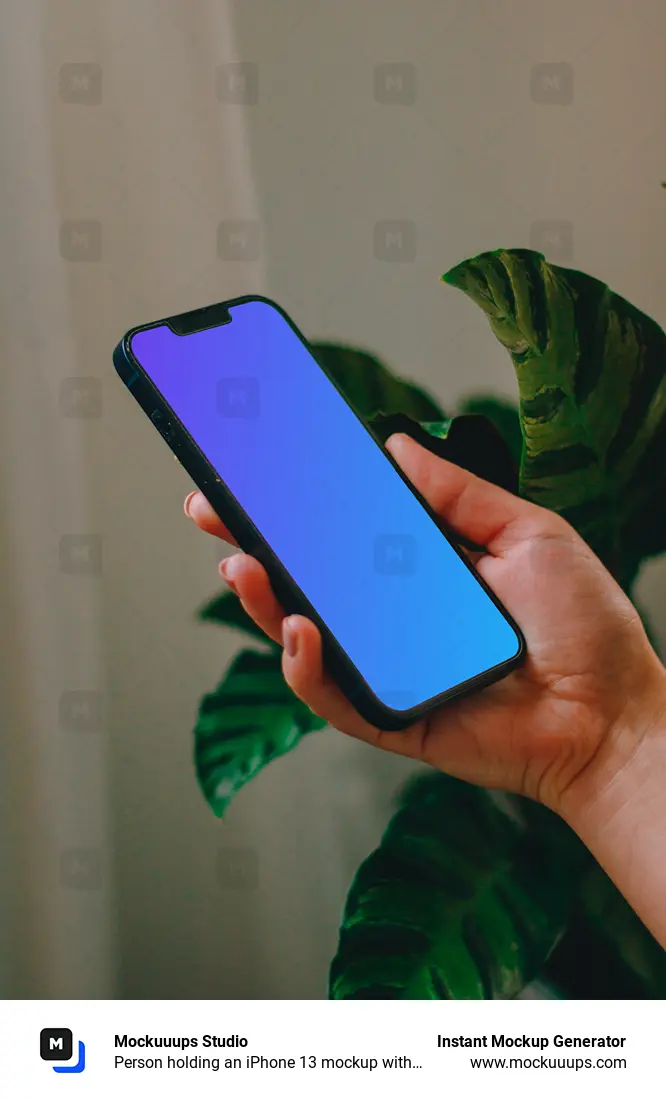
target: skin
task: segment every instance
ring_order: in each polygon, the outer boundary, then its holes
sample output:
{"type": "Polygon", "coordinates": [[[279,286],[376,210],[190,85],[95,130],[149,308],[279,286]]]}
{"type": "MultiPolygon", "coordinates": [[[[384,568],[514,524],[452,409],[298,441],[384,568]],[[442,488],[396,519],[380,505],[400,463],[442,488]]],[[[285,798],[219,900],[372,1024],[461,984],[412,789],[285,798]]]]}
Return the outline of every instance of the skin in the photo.
{"type": "MultiPolygon", "coordinates": [[[[586,543],[557,515],[521,499],[431,454],[405,435],[393,435],[386,445],[407,476],[450,528],[486,549],[473,557],[475,567],[522,628],[528,645],[525,663],[503,680],[469,697],[448,703],[400,734],[376,729],[359,716],[322,668],[320,631],[306,617],[284,615],[259,561],[239,552],[221,562],[221,574],[264,633],[283,645],[283,672],[288,685],[312,710],[342,732],[383,749],[411,757],[471,783],[520,793],[551,807],[575,829],[660,942],[666,948],[666,878],[661,856],[666,840],[666,672],[649,641],[634,606],[586,543]]],[[[185,511],[202,530],[237,545],[200,491],[186,498],[185,511]]]]}

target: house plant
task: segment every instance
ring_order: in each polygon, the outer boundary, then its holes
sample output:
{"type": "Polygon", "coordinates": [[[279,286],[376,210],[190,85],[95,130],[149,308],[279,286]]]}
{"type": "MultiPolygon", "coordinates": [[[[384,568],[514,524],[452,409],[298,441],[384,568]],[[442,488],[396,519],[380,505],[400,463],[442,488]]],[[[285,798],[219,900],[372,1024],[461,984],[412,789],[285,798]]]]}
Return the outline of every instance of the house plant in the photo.
{"type": "MultiPolygon", "coordinates": [[[[369,353],[328,343],[313,348],[360,414],[371,421],[382,439],[397,429],[408,432],[431,450],[567,518],[630,594],[643,560],[666,550],[666,335],[655,322],[590,275],[549,264],[539,252],[518,249],[488,251],[451,269],[442,277],[446,285],[461,290],[480,306],[516,369],[518,407],[493,397],[471,397],[451,416],[419,387],[396,376],[369,353]]],[[[328,990],[332,998],[508,998],[520,994],[536,977],[549,983],[560,996],[632,998],[666,996],[666,955],[570,829],[550,810],[518,796],[486,791],[435,772],[424,772],[407,785],[379,846],[361,865],[349,892],[328,990]]],[[[232,595],[224,593],[202,608],[202,618],[244,631],[254,645],[237,656],[215,690],[203,698],[195,730],[195,768],[209,804],[220,817],[235,794],[268,763],[326,724],[290,692],[280,672],[280,648],[261,634],[232,595]]]]}

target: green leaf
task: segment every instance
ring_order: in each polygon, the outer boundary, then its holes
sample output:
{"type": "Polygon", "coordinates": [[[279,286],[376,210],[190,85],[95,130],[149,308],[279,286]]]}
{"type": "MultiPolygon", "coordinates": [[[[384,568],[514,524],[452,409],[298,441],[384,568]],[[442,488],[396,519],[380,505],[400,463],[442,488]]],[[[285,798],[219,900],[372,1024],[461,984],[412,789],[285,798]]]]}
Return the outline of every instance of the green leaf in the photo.
{"type": "Polygon", "coordinates": [[[604,941],[612,948],[613,952],[636,977],[640,982],[646,998],[661,999],[666,998],[666,952],[654,938],[602,868],[596,864],[585,878],[582,894],[582,904],[583,910],[596,936],[604,941]]]}
{"type": "Polygon", "coordinates": [[[416,384],[397,377],[376,357],[362,350],[326,342],[315,342],[310,345],[318,361],[334,380],[359,416],[366,419],[378,413],[403,413],[416,421],[427,420],[438,421],[444,419],[444,414],[434,399],[416,384]]]}
{"type": "Polygon", "coordinates": [[[435,453],[443,455],[449,446],[446,442],[453,422],[449,419],[419,423],[405,414],[399,412],[390,414],[378,413],[369,418],[368,423],[377,439],[383,444],[394,433],[405,433],[435,453]]]}
{"type": "Polygon", "coordinates": [[[433,453],[515,493],[518,488],[518,467],[508,446],[495,424],[484,415],[460,415],[451,420],[417,423],[403,414],[377,415],[369,423],[375,434],[383,443],[393,432],[404,432],[433,453]]]}
{"type": "Polygon", "coordinates": [[[280,650],[266,653],[248,650],[236,657],[215,691],[203,697],[195,729],[195,764],[198,779],[209,804],[217,816],[222,816],[233,796],[268,763],[294,748],[305,734],[325,727],[326,723],[295,696],[282,677],[280,650]]]}
{"type": "Polygon", "coordinates": [[[528,800],[498,796],[436,772],[411,783],[379,846],[359,868],[347,900],[337,954],[331,966],[329,996],[334,999],[480,999],[513,997],[536,976],[564,929],[575,895],[580,868],[587,856],[580,842],[559,818],[528,800]]]}
{"type": "Polygon", "coordinates": [[[567,517],[626,588],[630,586],[642,558],[666,550],[666,514],[662,506],[666,485],[666,333],[651,319],[601,282],[583,273],[549,264],[541,254],[526,249],[488,251],[453,268],[442,277],[447,284],[460,288],[483,309],[496,336],[511,355],[517,374],[524,445],[520,477],[520,494],[567,517]]]}
{"type": "Polygon", "coordinates": [[[666,999],[666,953],[645,926],[599,865],[593,864],[583,880],[580,900],[573,913],[566,934],[548,961],[544,977],[554,980],[567,997],[577,999],[666,999]]]}
{"type": "Polygon", "coordinates": [[[197,613],[199,618],[235,629],[239,630],[259,639],[270,647],[276,649],[280,648],[256,624],[244,609],[237,596],[230,592],[224,591],[213,598],[202,606],[197,613]]]}
{"type": "Polygon", "coordinates": [[[521,423],[517,407],[514,403],[500,397],[480,395],[467,397],[460,405],[460,413],[464,414],[482,416],[491,421],[499,432],[509,450],[516,467],[520,466],[522,458],[523,443],[521,423]]]}

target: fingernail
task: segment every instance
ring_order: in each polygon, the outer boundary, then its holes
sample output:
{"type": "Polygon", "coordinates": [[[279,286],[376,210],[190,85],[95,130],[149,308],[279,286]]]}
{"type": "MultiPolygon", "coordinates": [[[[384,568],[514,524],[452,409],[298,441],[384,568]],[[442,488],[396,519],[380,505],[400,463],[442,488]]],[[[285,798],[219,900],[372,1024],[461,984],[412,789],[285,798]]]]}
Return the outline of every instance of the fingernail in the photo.
{"type": "Polygon", "coordinates": [[[190,518],[192,518],[191,504],[193,499],[197,494],[196,490],[189,493],[184,502],[184,511],[186,515],[190,518]]]}
{"type": "Polygon", "coordinates": [[[292,658],[296,656],[298,649],[298,632],[292,619],[290,617],[283,619],[282,627],[283,643],[285,651],[288,657],[292,658]]]}
{"type": "Polygon", "coordinates": [[[393,451],[396,446],[399,450],[406,440],[410,439],[404,432],[397,432],[389,436],[385,443],[386,448],[393,454],[393,451]]]}
{"type": "Polygon", "coordinates": [[[219,571],[229,586],[235,591],[236,589],[236,579],[238,571],[239,559],[242,556],[237,554],[222,560],[219,566],[219,571]]]}

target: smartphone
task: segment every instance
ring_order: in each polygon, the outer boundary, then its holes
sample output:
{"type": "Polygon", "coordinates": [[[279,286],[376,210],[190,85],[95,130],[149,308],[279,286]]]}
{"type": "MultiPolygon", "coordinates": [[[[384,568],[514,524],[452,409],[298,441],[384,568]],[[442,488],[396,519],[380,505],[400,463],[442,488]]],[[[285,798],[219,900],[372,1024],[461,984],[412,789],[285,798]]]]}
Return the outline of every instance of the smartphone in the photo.
{"type": "Polygon", "coordinates": [[[446,525],[436,516],[313,355],[304,336],[281,307],[268,298],[252,294],[140,326],[127,332],[112,355],[117,372],[241,547],[263,564],[285,613],[301,613],[316,623],[322,635],[324,666],[362,716],[381,729],[400,731],[448,700],[500,679],[518,665],[526,652],[522,632],[471,565],[446,525]]]}

